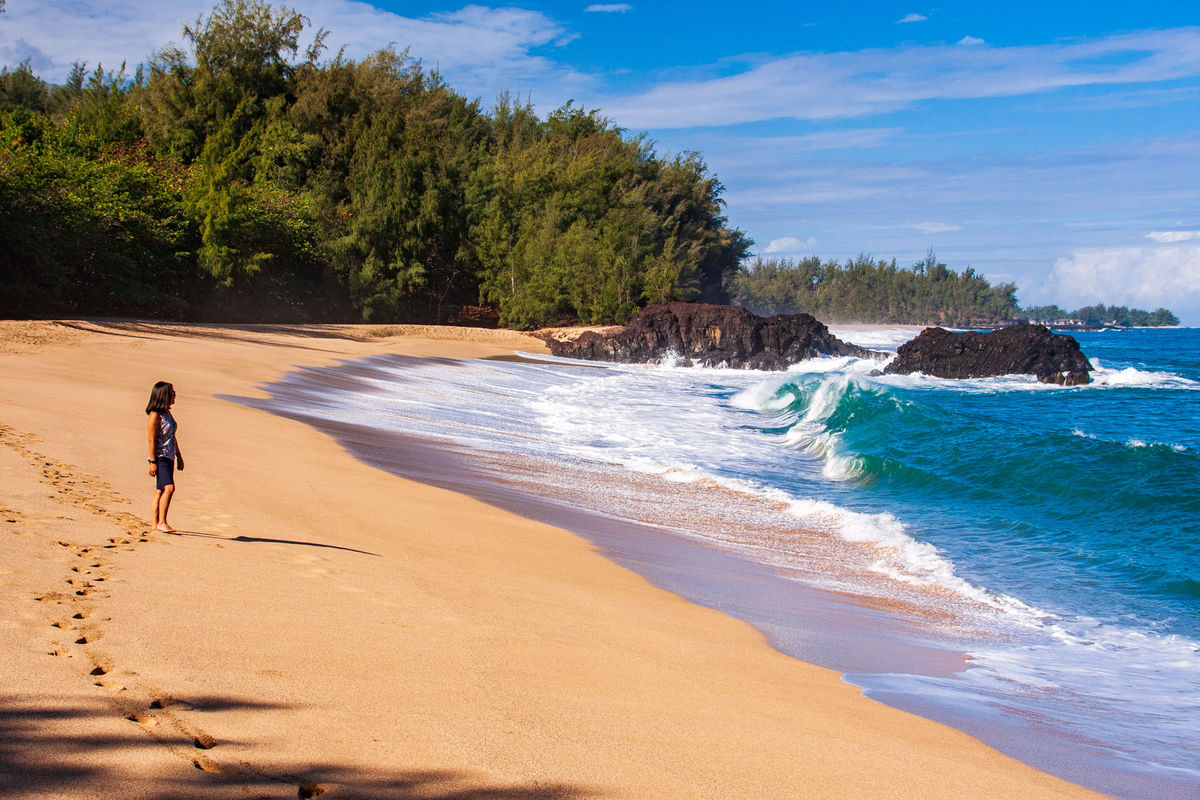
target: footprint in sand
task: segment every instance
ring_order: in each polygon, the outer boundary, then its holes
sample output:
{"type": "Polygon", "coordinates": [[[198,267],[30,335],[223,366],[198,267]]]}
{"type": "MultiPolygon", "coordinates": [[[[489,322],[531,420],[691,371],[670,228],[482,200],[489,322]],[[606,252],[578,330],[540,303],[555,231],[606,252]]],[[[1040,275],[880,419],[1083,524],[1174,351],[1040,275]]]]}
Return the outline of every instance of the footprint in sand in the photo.
{"type": "Polygon", "coordinates": [[[192,760],[193,765],[198,769],[206,772],[233,775],[240,775],[244,773],[234,768],[224,767],[209,759],[202,756],[194,756],[192,760]]]}
{"type": "MultiPolygon", "coordinates": [[[[109,537],[105,545],[84,547],[64,540],[57,541],[58,546],[72,550],[75,557],[89,560],[89,565],[75,564],[65,582],[75,594],[52,591],[36,596],[38,602],[61,605],[66,600],[77,607],[70,620],[79,621],[91,618],[90,600],[85,601],[110,575],[94,572],[108,566],[96,557],[102,550],[132,550],[136,545],[155,541],[145,521],[120,507],[130,505],[129,501],[105,482],[69,464],[56,461],[33,450],[37,438],[0,424],[0,445],[8,445],[42,473],[42,482],[54,488],[53,498],[64,505],[90,512],[116,525],[124,535],[109,537]]],[[[189,761],[198,769],[207,772],[231,775],[247,774],[242,769],[222,765],[207,757],[195,754],[195,750],[211,750],[217,743],[213,736],[187,724],[176,713],[191,708],[162,693],[152,698],[148,709],[130,712],[128,703],[123,703],[123,716],[147,730],[174,754],[189,761]],[[176,734],[192,744],[192,752],[188,755],[178,748],[176,734]]],[[[113,678],[114,663],[90,647],[103,635],[95,625],[81,625],[73,644],[84,647],[92,667],[88,674],[94,679],[92,684],[115,694],[127,692],[127,687],[113,678]]],[[[17,511],[3,507],[0,511],[0,524],[21,525],[24,519],[17,511]]],[[[314,784],[302,784],[298,796],[315,797],[325,789],[314,784]]],[[[72,652],[64,646],[51,645],[50,655],[61,658],[73,658],[72,652]]],[[[233,517],[217,511],[218,527],[232,527],[233,517]]],[[[77,624],[64,620],[51,622],[52,627],[65,631],[76,628],[77,624]]],[[[273,782],[281,780],[250,767],[252,772],[273,782]]],[[[305,561],[310,565],[325,559],[313,558],[305,561]]],[[[317,567],[313,574],[327,574],[326,570],[317,567]]]]}
{"type": "Polygon", "coordinates": [[[168,695],[160,695],[150,702],[149,708],[128,713],[125,718],[146,728],[170,728],[171,732],[153,733],[173,753],[198,762],[205,771],[220,772],[228,774],[242,774],[240,770],[220,765],[205,757],[184,755],[170,745],[174,738],[171,734],[172,731],[184,740],[190,740],[193,748],[201,750],[211,750],[218,744],[215,738],[206,732],[193,727],[173,712],[193,710],[192,706],[168,695]]]}
{"type": "Polygon", "coordinates": [[[88,654],[94,668],[88,674],[95,677],[107,675],[113,671],[114,666],[111,660],[94,651],[88,654]]]}

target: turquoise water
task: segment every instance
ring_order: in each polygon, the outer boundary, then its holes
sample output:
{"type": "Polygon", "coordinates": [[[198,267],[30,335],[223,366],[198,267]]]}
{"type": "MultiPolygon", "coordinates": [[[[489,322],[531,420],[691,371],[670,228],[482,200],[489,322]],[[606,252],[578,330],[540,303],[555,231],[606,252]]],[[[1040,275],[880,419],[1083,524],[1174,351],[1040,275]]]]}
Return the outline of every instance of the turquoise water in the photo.
{"type": "MultiPolygon", "coordinates": [[[[1051,389],[1017,377],[961,382],[801,373],[784,379],[758,409],[774,421],[763,434],[791,439],[819,453],[826,466],[824,481],[772,467],[771,484],[863,513],[894,516],[914,540],[931,545],[953,568],[953,575],[1009,608],[990,623],[1004,640],[967,646],[973,665],[953,680],[864,675],[851,678],[870,692],[926,713],[940,702],[966,715],[983,712],[1010,729],[1021,718],[1089,751],[1101,767],[1126,771],[1126,779],[1098,780],[1085,763],[1059,773],[1126,797],[1172,797],[1200,793],[1200,462],[1200,332],[1193,330],[1137,330],[1077,334],[1084,351],[1098,368],[1089,387],[1051,389]],[[1156,775],[1169,785],[1153,787],[1156,775]]],[[[1044,768],[1055,766],[1043,743],[1007,748],[1044,768]]]]}
{"type": "MultiPolygon", "coordinates": [[[[816,588],[931,611],[911,615],[932,637],[969,657],[953,676],[885,670],[845,676],[874,697],[955,724],[1036,766],[1125,798],[1200,796],[1200,331],[1187,329],[1081,333],[1076,337],[1096,368],[1088,387],[1045,387],[1026,375],[962,381],[878,374],[881,361],[819,358],[776,373],[674,366],[585,366],[561,360],[468,361],[375,358],[331,369],[297,371],[269,388],[272,410],[323,425],[344,425],[426,439],[479,463],[475,472],[512,485],[514,458],[530,476],[531,489],[610,516],[646,522],[816,588]]],[[[846,340],[894,350],[912,330],[834,330],[846,340]]],[[[768,627],[753,609],[732,611],[775,631],[789,624],[776,605],[768,627]]],[[[722,608],[676,574],[671,589],[722,608]]],[[[368,463],[388,464],[376,444],[368,463]]],[[[420,478],[420,464],[399,471],[420,478]]],[[[797,636],[796,655],[811,657],[797,636]]]]}
{"type": "MultiPolygon", "coordinates": [[[[998,379],[960,384],[948,381],[848,382],[822,425],[839,438],[838,455],[852,459],[853,478],[816,487],[772,476],[779,485],[859,509],[895,513],[953,562],[960,577],[1055,613],[1082,615],[1200,641],[1200,332],[1192,329],[1078,333],[1084,351],[1101,369],[1093,386],[1069,390],[1042,388],[1024,381],[998,379]]],[[[775,414],[786,429],[811,408],[813,396],[828,386],[828,376],[808,375],[784,382],[777,394],[796,398],[775,414]]]]}

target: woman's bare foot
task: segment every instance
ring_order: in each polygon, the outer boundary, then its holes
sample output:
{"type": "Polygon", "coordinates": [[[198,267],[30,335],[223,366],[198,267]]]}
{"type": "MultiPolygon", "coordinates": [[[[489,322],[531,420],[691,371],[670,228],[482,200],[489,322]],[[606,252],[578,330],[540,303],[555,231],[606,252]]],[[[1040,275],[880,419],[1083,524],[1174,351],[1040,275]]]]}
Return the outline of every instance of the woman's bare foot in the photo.
{"type": "Polygon", "coordinates": [[[169,533],[177,531],[167,523],[162,523],[156,526],[156,530],[169,533]]]}

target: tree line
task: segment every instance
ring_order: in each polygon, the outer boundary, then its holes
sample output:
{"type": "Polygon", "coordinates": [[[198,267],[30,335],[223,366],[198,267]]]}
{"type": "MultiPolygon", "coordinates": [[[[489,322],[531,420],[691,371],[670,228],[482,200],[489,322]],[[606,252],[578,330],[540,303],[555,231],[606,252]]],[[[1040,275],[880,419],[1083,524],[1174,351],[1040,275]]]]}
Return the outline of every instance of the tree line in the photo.
{"type": "Polygon", "coordinates": [[[754,258],[731,279],[734,301],[760,314],[805,312],[823,320],[907,324],[933,324],[965,327],[994,325],[1018,320],[1021,316],[1014,283],[994,285],[969,267],[960,273],[946,267],[931,250],[923,260],[908,268],[898,267],[896,261],[875,260],[865,253],[843,263],[811,257],[799,260],[754,258]]]}
{"type": "Polygon", "coordinates": [[[1172,311],[1161,307],[1152,312],[1140,309],[1120,306],[1097,305],[1083,307],[1071,312],[1066,311],[1056,305],[1034,306],[1025,309],[1023,313],[1030,319],[1049,324],[1072,324],[1084,327],[1102,327],[1109,326],[1132,327],[1154,327],[1177,326],[1181,323],[1179,319],[1172,311]]]}
{"type": "Polygon", "coordinates": [[[953,271],[930,250],[924,259],[907,268],[898,267],[896,261],[875,260],[865,253],[843,263],[811,257],[800,260],[753,258],[731,277],[730,290],[735,302],[763,315],[804,312],[826,321],[939,325],[958,327],[989,327],[1026,321],[1050,324],[1076,324],[1084,327],[1121,326],[1177,326],[1180,320],[1164,307],[1152,312],[1116,306],[1095,305],[1067,313],[1057,306],[1019,307],[1013,282],[993,285],[970,266],[961,272],[953,271]]]}
{"type": "Polygon", "coordinates": [[[527,327],[565,320],[620,322],[640,306],[670,299],[728,302],[726,286],[751,244],[724,216],[723,188],[696,153],[659,157],[650,142],[571,102],[540,119],[529,104],[504,95],[486,112],[406,53],[386,48],[360,61],[326,53],[324,30],[301,53],[306,17],[256,0],[224,0],[183,31],[183,46],[166,46],[132,73],[77,63],[63,84],[51,85],[34,74],[27,62],[0,75],[0,315],[111,314],[237,320],[457,321],[465,308],[484,303],[509,327],[527,327]]]}

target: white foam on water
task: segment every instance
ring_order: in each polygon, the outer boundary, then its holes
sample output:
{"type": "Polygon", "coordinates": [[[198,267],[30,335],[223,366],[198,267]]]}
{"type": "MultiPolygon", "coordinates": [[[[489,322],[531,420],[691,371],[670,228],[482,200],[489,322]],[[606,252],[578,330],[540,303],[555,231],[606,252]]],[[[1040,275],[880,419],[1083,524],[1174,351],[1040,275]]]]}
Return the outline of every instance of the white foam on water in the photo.
{"type": "Polygon", "coordinates": [[[1135,388],[1200,390],[1200,383],[1169,372],[1142,370],[1132,367],[1113,369],[1103,367],[1099,360],[1093,358],[1092,386],[1115,388],[1135,388]]]}
{"type": "MultiPolygon", "coordinates": [[[[1081,617],[1066,618],[1048,617],[1018,642],[1001,647],[978,646],[971,651],[973,665],[963,676],[977,688],[1000,698],[1011,694],[1014,685],[1024,687],[1025,701],[1045,712],[1050,709],[1061,720],[1079,725],[1101,741],[1125,743],[1143,753],[1158,752],[1161,762],[1173,768],[1190,768],[1200,781],[1195,762],[1179,757],[1178,749],[1200,748],[1200,695],[1196,690],[1196,672],[1200,643],[1178,635],[1161,635],[1149,630],[1081,617]],[[1163,756],[1162,744],[1171,744],[1176,756],[1163,756]]],[[[1020,702],[1009,697],[1008,703],[1020,702]]]]}
{"type": "Polygon", "coordinates": [[[1085,432],[1078,428],[1074,428],[1071,434],[1077,437],[1093,441],[1107,441],[1112,444],[1121,444],[1128,447],[1140,449],[1156,447],[1168,448],[1176,453],[1186,453],[1192,451],[1187,445],[1167,442],[1149,441],[1138,438],[1130,438],[1124,441],[1104,440],[1094,434],[1085,432]]]}
{"type": "Polygon", "coordinates": [[[842,341],[871,349],[895,350],[900,346],[916,337],[924,329],[920,328],[897,326],[891,326],[869,327],[832,324],[828,326],[830,332],[842,341]]]}
{"type": "Polygon", "coordinates": [[[831,504],[800,498],[754,479],[734,477],[738,473],[752,476],[761,469],[762,431],[729,414],[729,408],[771,414],[758,424],[788,428],[779,443],[817,461],[823,478],[842,482],[861,476],[863,468],[855,454],[846,452],[841,437],[826,426],[851,384],[872,369],[870,360],[843,358],[811,360],[785,375],[759,376],[726,370],[660,369],[652,373],[616,370],[600,378],[553,387],[531,404],[544,427],[566,452],[576,456],[605,460],[677,483],[708,483],[746,496],[786,506],[797,522],[856,544],[870,544],[876,555],[872,571],[908,585],[928,585],[995,608],[1016,609],[1020,605],[1000,598],[959,578],[948,560],[932,545],[917,541],[893,515],[864,515],[831,504]],[[801,373],[821,376],[801,416],[780,414],[794,402],[796,390],[785,390],[801,373]],[[715,380],[740,383],[745,387],[731,396],[727,393],[706,396],[703,386],[715,380]]]}

